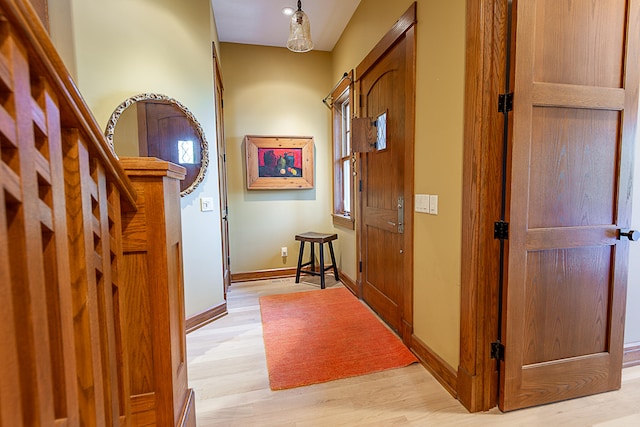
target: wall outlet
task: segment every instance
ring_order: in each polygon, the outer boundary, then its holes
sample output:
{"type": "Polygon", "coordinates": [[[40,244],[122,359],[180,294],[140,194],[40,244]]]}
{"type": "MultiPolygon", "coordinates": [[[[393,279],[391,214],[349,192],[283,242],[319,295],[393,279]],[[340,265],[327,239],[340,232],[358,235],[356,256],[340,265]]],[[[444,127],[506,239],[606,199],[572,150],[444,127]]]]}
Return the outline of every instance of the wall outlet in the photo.
{"type": "Polygon", "coordinates": [[[287,257],[288,255],[288,248],[286,247],[281,247],[281,256],[283,257],[287,257]]]}

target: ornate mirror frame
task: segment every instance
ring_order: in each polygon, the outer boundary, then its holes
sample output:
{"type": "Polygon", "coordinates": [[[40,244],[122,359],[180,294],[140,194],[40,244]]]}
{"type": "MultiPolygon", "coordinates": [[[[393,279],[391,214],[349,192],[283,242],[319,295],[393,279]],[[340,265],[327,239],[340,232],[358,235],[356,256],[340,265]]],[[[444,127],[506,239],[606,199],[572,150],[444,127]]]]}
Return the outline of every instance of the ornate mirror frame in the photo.
{"type": "Polygon", "coordinates": [[[192,123],[200,139],[200,145],[201,163],[198,174],[192,183],[180,193],[182,197],[193,192],[198,185],[204,180],[209,161],[208,151],[208,144],[202,127],[191,111],[178,101],[163,94],[151,93],[142,93],[129,98],[122,102],[114,111],[110,117],[105,130],[105,136],[112,152],[118,158],[113,141],[116,125],[120,117],[128,107],[138,102],[145,101],[152,101],[168,103],[179,109],[192,123]]]}

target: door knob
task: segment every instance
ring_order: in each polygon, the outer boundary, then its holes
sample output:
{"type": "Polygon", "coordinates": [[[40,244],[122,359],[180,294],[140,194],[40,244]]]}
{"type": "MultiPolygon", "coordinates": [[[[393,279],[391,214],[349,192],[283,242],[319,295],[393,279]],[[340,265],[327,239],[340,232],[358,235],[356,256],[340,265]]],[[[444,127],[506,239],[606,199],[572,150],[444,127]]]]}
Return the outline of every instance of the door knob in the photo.
{"type": "Polygon", "coordinates": [[[640,231],[636,230],[619,230],[619,238],[626,237],[631,241],[636,241],[640,240],[640,231]]]}

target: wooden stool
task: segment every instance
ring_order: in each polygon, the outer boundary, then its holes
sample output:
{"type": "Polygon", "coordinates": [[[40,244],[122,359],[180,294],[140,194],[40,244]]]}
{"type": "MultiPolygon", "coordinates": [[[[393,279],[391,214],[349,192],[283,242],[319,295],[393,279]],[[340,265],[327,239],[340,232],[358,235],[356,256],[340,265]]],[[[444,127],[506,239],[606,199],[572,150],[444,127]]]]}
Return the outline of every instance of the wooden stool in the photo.
{"type": "Polygon", "coordinates": [[[299,283],[301,273],[320,276],[321,284],[321,289],[325,289],[325,279],[324,274],[326,270],[333,268],[335,280],[339,280],[338,270],[336,264],[332,243],[332,241],[338,238],[337,234],[326,234],[314,232],[306,232],[295,236],[295,240],[300,241],[300,246],[295,283],[299,283]],[[302,263],[305,242],[311,243],[311,257],[310,262],[302,263]],[[324,243],[328,243],[332,264],[325,267],[324,262],[324,254],[323,247],[324,243]],[[319,244],[319,271],[315,271],[314,243],[319,244]],[[310,265],[310,270],[300,270],[307,265],[310,265]]]}

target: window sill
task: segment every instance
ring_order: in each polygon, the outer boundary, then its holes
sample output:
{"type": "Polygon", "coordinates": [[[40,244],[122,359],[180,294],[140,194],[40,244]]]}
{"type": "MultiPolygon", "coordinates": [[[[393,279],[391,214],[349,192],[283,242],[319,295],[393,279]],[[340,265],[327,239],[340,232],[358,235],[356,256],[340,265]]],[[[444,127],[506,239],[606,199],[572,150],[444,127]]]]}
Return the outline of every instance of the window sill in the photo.
{"type": "Polygon", "coordinates": [[[352,230],[355,229],[355,222],[353,218],[349,216],[341,215],[337,214],[333,214],[332,216],[333,218],[333,222],[334,226],[337,226],[350,229],[352,230]]]}

